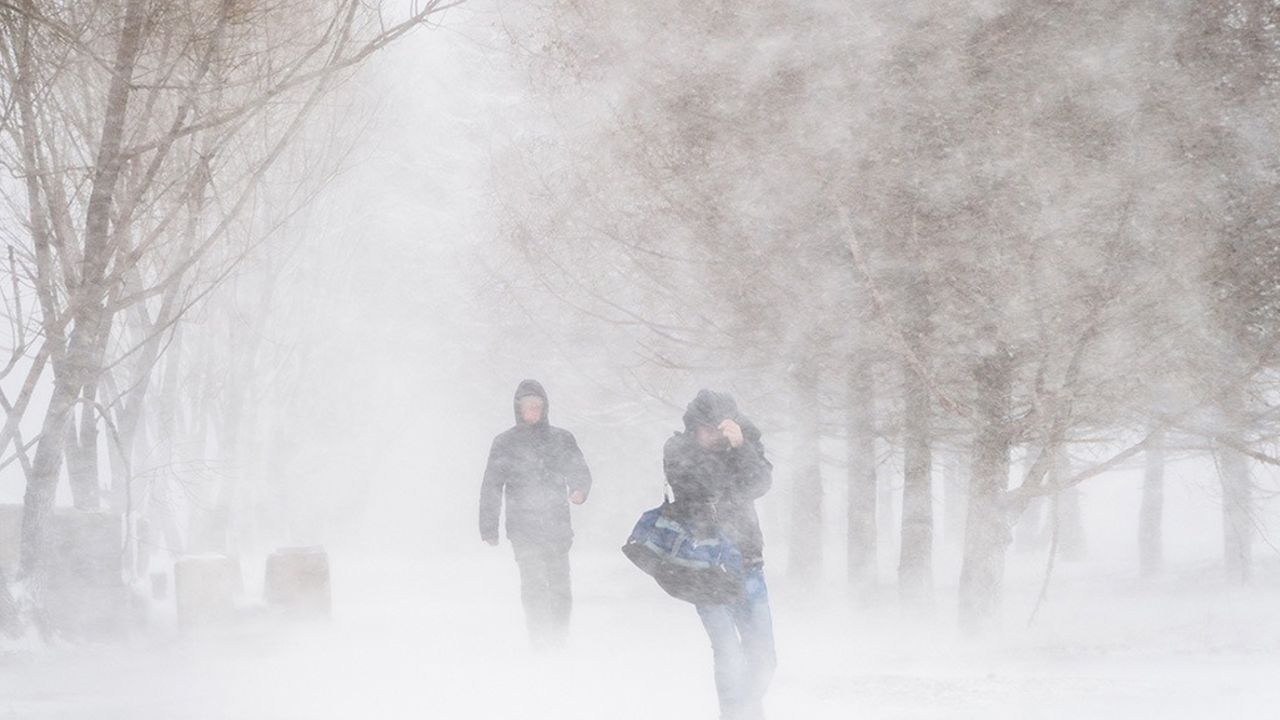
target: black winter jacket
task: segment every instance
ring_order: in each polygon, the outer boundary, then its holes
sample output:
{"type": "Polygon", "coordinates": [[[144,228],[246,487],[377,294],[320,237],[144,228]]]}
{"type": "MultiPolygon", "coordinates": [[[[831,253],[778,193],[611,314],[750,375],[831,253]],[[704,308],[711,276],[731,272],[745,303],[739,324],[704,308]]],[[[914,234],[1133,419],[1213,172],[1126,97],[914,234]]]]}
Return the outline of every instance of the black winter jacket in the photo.
{"type": "Polygon", "coordinates": [[[515,544],[569,548],[573,538],[567,494],[573,491],[590,493],[591,475],[575,439],[569,431],[551,426],[548,421],[549,400],[539,422],[533,425],[524,424],[519,418],[518,401],[521,396],[536,395],[547,401],[546,392],[537,381],[527,380],[521,383],[515,395],[516,425],[496,437],[492,444],[482,484],[479,511],[480,534],[483,540],[497,540],[500,510],[505,493],[507,538],[515,544]]]}
{"type": "Polygon", "coordinates": [[[772,464],[766,459],[760,431],[749,421],[739,416],[736,405],[728,395],[703,390],[690,405],[685,417],[685,431],[676,433],[664,446],[664,469],[667,482],[672,488],[674,499],[668,511],[672,518],[686,525],[694,534],[707,535],[718,525],[737,546],[748,563],[758,565],[763,563],[763,540],[754,501],[770,489],[772,481],[772,464]],[[718,425],[723,419],[733,419],[742,428],[744,441],[741,447],[706,450],[698,444],[694,431],[695,424],[718,425]]]}

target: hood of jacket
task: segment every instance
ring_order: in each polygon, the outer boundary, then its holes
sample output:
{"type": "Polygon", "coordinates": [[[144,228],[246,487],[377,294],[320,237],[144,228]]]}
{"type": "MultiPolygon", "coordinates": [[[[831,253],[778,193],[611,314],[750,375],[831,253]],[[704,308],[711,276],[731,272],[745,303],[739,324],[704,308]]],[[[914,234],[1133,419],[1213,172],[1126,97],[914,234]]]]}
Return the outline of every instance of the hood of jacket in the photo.
{"type": "Polygon", "coordinates": [[[736,422],[740,422],[738,407],[730,394],[704,389],[699,391],[697,395],[689,404],[683,417],[685,431],[691,431],[698,425],[717,427],[726,419],[731,419],[736,422]]]}
{"type": "Polygon", "coordinates": [[[549,426],[549,400],[545,390],[538,381],[531,379],[524,379],[517,387],[513,400],[513,409],[517,426],[523,424],[520,416],[519,401],[522,397],[533,396],[540,397],[544,402],[544,407],[541,419],[534,426],[549,426]]]}

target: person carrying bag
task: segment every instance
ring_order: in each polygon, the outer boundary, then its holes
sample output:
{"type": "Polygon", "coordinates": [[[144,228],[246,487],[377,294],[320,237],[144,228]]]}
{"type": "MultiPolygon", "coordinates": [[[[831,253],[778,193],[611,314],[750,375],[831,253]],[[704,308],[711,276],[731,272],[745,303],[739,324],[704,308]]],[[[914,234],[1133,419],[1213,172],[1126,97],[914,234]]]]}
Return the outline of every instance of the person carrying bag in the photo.
{"type": "Polygon", "coordinates": [[[763,720],[763,698],[776,664],[770,606],[763,571],[763,540],[754,503],[771,488],[773,467],[766,458],[759,429],[740,415],[734,399],[726,394],[702,389],[684,413],[684,431],[676,433],[664,446],[664,472],[672,496],[663,505],[643,514],[623,550],[635,564],[654,577],[671,596],[694,603],[712,644],[721,717],[727,720],[763,720]]]}

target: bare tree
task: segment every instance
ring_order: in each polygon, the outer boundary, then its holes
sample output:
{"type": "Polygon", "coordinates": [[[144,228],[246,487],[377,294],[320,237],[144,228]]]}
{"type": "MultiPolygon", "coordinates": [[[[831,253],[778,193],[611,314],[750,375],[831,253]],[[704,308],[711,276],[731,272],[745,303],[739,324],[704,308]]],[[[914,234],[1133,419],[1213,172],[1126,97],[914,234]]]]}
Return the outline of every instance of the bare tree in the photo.
{"type": "MultiPolygon", "coordinates": [[[[286,1],[249,4],[226,0],[166,4],[139,0],[59,4],[26,0],[0,7],[0,65],[14,110],[0,143],[0,161],[19,183],[2,186],[10,217],[30,233],[19,246],[14,276],[29,278],[38,301],[39,339],[28,374],[37,380],[51,367],[51,392],[27,471],[20,575],[34,578],[50,555],[47,527],[64,461],[77,508],[96,508],[101,480],[97,460],[104,424],[120,477],[114,477],[113,504],[134,502],[127,485],[153,373],[182,317],[228,277],[272,233],[252,224],[253,204],[264,178],[272,173],[322,99],[362,61],[450,5],[431,1],[394,20],[366,3],[344,0],[321,6],[286,1]]],[[[8,443],[27,409],[25,391],[8,411],[8,443]]]]}

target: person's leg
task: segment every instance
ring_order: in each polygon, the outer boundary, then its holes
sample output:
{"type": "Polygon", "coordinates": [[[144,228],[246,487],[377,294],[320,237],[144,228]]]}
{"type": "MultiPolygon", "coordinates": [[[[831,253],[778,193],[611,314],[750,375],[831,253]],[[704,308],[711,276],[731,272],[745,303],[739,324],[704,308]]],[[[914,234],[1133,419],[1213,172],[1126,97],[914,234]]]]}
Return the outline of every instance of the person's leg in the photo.
{"type": "Polygon", "coordinates": [[[722,718],[737,718],[744,699],[746,676],[746,661],[736,626],[732,607],[724,605],[697,606],[697,611],[711,642],[713,653],[715,680],[722,718]]]}
{"type": "Polygon", "coordinates": [[[770,683],[776,666],[776,657],[770,607],[767,589],[762,570],[756,570],[747,577],[745,594],[742,600],[734,606],[734,618],[741,640],[745,662],[744,718],[755,720],[763,717],[763,699],[770,683]]]}
{"type": "Polygon", "coordinates": [[[543,645],[547,634],[549,596],[548,581],[548,571],[545,552],[536,546],[513,545],[514,550],[521,577],[521,597],[525,615],[526,625],[530,641],[535,648],[543,645]]]}
{"type": "Polygon", "coordinates": [[[558,644],[563,644],[568,634],[572,610],[571,574],[568,550],[550,549],[546,558],[548,586],[548,617],[552,640],[558,644]]]}

